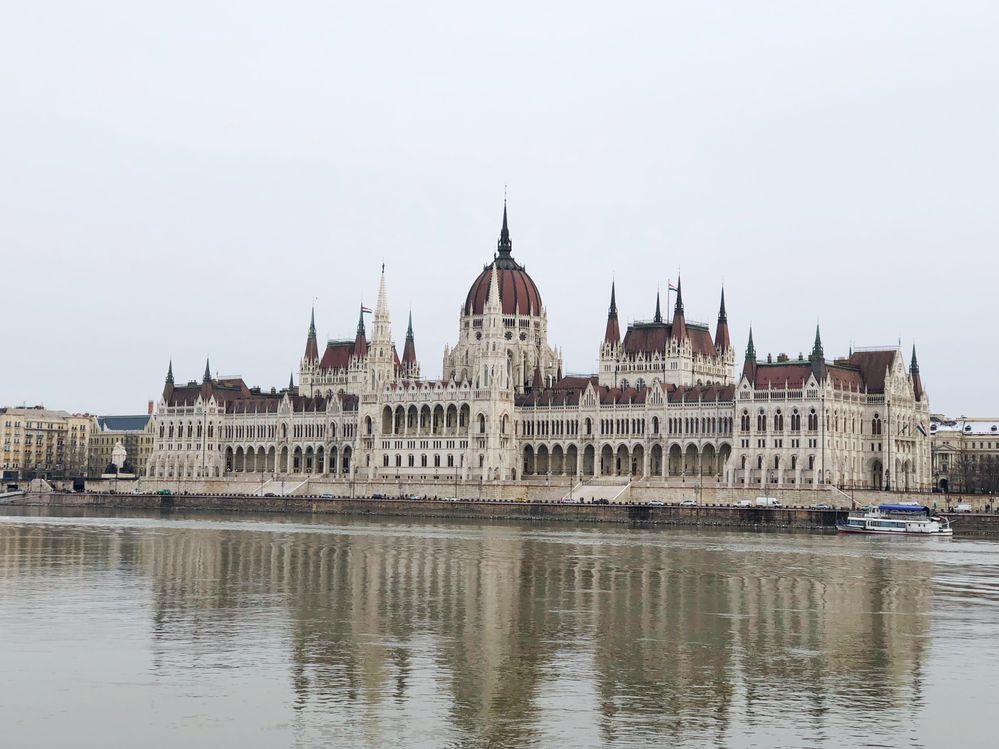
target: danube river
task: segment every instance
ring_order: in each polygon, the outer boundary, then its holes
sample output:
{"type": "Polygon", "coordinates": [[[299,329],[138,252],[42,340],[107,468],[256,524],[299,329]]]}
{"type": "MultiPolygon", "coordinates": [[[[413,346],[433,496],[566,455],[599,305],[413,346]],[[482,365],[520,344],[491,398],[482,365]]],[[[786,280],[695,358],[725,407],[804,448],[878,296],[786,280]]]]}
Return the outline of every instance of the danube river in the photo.
{"type": "Polygon", "coordinates": [[[7,507],[0,516],[0,703],[4,747],[259,747],[304,746],[369,747],[809,746],[948,747],[995,746],[999,693],[999,546],[992,541],[892,539],[819,535],[451,522],[312,521],[308,518],[19,511],[7,507]]]}

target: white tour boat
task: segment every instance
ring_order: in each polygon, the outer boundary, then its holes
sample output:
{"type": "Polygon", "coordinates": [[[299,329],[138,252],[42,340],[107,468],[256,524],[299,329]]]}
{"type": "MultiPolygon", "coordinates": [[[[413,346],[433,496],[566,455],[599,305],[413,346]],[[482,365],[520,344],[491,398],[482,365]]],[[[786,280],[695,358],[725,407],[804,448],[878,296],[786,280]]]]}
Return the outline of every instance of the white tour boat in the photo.
{"type": "Polygon", "coordinates": [[[898,504],[883,504],[875,508],[868,508],[861,514],[850,513],[845,523],[837,523],[837,530],[844,533],[927,536],[952,536],[953,532],[948,519],[931,515],[929,508],[917,503],[900,503],[898,504]]]}

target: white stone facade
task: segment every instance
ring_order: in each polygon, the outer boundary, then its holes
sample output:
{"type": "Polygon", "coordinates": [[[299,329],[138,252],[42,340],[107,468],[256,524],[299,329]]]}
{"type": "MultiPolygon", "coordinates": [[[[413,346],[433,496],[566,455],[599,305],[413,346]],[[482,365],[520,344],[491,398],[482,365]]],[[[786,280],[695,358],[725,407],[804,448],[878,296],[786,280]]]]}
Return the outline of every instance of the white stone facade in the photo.
{"type": "Polygon", "coordinates": [[[458,341],[444,352],[442,380],[421,379],[411,321],[401,359],[392,338],[384,267],[369,342],[362,310],[355,338],[331,341],[320,352],[312,320],[296,387],[262,392],[235,378],[212,378],[207,366],[203,381],[174,386],[171,368],[155,417],[156,441],[147,474],[160,479],[193,479],[258,474],[263,485],[269,478],[301,475],[346,479],[491,481],[540,480],[567,484],[599,476],[695,485],[865,488],[928,489],[931,484],[928,403],[914,358],[909,368],[896,348],[852,352],[845,359],[825,362],[818,337],[810,359],[758,361],[751,342],[741,376],[737,378],[723,295],[714,337],[706,325],[686,320],[681,290],[668,323],[657,308],[652,321],[632,324],[621,339],[614,294],[599,354],[599,372],[585,376],[563,376],[561,354],[547,339],[547,312],[533,281],[513,259],[505,212],[498,253],[473,285],[460,312],[458,341]]]}

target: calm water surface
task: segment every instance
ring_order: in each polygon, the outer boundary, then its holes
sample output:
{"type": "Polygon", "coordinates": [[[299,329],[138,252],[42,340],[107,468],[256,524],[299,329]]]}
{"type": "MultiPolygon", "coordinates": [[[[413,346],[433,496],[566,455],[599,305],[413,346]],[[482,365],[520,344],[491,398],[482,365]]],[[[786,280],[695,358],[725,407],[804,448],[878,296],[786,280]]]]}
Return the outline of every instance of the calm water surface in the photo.
{"type": "Polygon", "coordinates": [[[670,530],[356,520],[332,523],[236,516],[127,515],[91,512],[47,514],[3,508],[0,524],[0,741],[6,747],[517,746],[857,746],[902,747],[995,746],[999,705],[999,544],[987,541],[951,541],[670,530]]]}

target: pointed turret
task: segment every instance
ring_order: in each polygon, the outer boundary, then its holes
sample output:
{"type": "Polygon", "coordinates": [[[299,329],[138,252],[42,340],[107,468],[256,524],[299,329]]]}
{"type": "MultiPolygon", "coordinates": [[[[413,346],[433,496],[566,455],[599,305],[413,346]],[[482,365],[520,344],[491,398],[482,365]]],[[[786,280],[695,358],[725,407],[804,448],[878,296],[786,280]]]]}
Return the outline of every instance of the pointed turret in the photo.
{"type": "Polygon", "coordinates": [[[543,388],[543,380],[541,371],[539,363],[535,368],[531,387],[533,392],[540,392],[543,388]]]}
{"type": "Polygon", "coordinates": [[[728,351],[731,347],[725,303],[724,287],[722,288],[720,306],[715,338],[715,348],[720,354],[728,351]]]}
{"type": "Polygon", "coordinates": [[[294,384],[293,373],[290,373],[288,388],[288,392],[291,393],[294,391],[294,384]]]}
{"type": "Polygon", "coordinates": [[[753,338],[752,328],[750,327],[747,347],[745,357],[743,371],[743,376],[750,380],[750,382],[755,383],[755,377],[757,365],[756,360],[757,356],[753,338]]]}
{"type": "Polygon", "coordinates": [[[910,373],[913,385],[914,396],[917,401],[922,401],[924,393],[917,359],[915,346],[913,344],[910,366],[910,373]]]}
{"type": "Polygon", "coordinates": [[[605,332],[604,343],[613,346],[617,346],[620,342],[620,334],[615,292],[615,285],[612,280],[612,287],[610,304],[605,332]]]}
{"type": "Polygon", "coordinates": [[[166,376],[163,394],[163,398],[165,401],[169,401],[174,388],[174,378],[172,370],[172,358],[168,365],[168,371],[166,376]]]}
{"type": "Polygon", "coordinates": [[[813,348],[810,354],[809,359],[812,371],[817,381],[821,382],[824,378],[825,374],[825,367],[824,352],[821,340],[819,325],[817,323],[813,348]]]}
{"type": "Polygon", "coordinates": [[[505,197],[504,199],[503,214],[501,232],[497,247],[498,252],[500,256],[509,257],[512,251],[512,244],[508,227],[507,210],[507,205],[505,197]]]}
{"type": "Polygon", "coordinates": [[[304,359],[309,362],[318,361],[319,357],[314,315],[314,308],[313,306],[311,314],[304,359]]]}
{"type": "Polygon", "coordinates": [[[407,332],[402,360],[402,364],[407,367],[413,367],[416,363],[415,344],[412,323],[412,315],[411,312],[409,314],[407,332]]]}
{"type": "Polygon", "coordinates": [[[687,337],[687,331],[685,321],[681,282],[680,276],[678,275],[676,295],[676,301],[674,311],[671,333],[671,338],[678,341],[684,341],[687,337]]]}
{"type": "Polygon", "coordinates": [[[209,359],[206,359],[206,365],[203,377],[203,383],[210,383],[212,379],[211,377],[211,373],[209,359]]]}
{"type": "Polygon", "coordinates": [[[660,294],[657,289],[655,313],[654,316],[654,323],[662,323],[662,318],[660,302],[660,294]]]}
{"type": "Polygon", "coordinates": [[[368,350],[368,346],[364,322],[364,308],[362,304],[359,314],[359,319],[357,327],[353,353],[354,357],[366,357],[368,350]]]}

